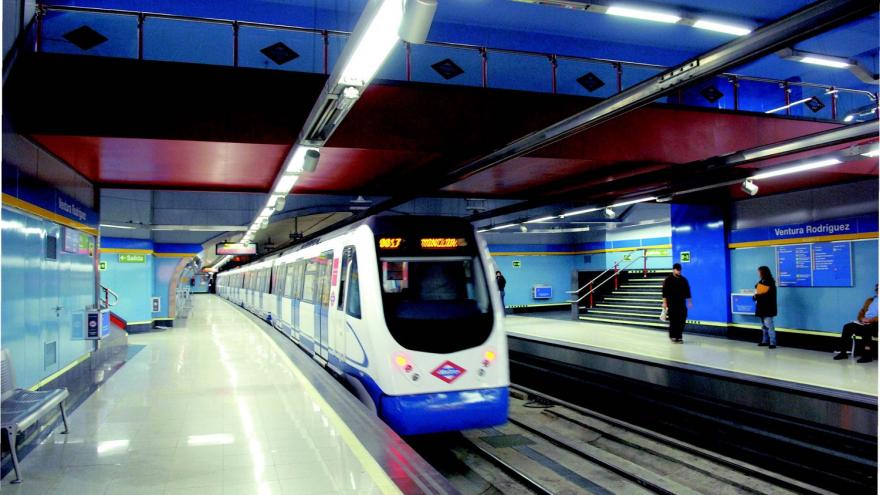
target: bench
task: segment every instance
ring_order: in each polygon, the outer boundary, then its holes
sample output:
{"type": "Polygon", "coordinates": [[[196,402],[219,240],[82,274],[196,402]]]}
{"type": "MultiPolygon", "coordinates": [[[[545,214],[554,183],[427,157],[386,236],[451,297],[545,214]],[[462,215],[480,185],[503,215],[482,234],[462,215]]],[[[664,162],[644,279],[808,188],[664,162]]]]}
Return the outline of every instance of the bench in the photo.
{"type": "Polygon", "coordinates": [[[5,432],[13,462],[16,478],[12,483],[18,484],[22,481],[16,445],[16,437],[19,432],[24,430],[36,423],[40,418],[50,413],[56,406],[60,408],[61,417],[64,425],[64,433],[69,432],[63,402],[69,395],[67,388],[35,391],[15,388],[15,378],[10,355],[4,348],[0,353],[0,402],[0,428],[5,432]]]}

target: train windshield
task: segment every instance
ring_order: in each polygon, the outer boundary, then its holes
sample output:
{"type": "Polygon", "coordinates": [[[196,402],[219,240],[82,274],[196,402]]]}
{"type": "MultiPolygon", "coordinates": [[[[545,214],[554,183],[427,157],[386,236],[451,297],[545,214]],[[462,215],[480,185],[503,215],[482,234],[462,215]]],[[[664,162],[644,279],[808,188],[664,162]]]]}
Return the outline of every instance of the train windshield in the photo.
{"type": "Polygon", "coordinates": [[[380,263],[383,298],[386,321],[392,335],[400,345],[410,350],[439,353],[449,353],[477,346],[487,341],[492,329],[493,318],[486,279],[479,257],[462,257],[398,258],[383,258],[380,263]]]}

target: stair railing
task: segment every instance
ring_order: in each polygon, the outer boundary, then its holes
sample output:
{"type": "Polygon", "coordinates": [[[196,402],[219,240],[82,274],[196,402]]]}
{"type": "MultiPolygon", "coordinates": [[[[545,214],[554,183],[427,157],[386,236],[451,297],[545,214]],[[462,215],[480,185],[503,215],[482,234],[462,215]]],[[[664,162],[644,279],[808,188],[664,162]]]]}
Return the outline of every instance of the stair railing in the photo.
{"type": "Polygon", "coordinates": [[[113,291],[105,286],[101,285],[100,288],[104,296],[100,300],[101,307],[105,309],[110,308],[114,306],[119,303],[119,298],[118,294],[113,291]],[[110,299],[111,295],[113,298],[112,303],[110,299]]]}
{"type": "Polygon", "coordinates": [[[647,251],[643,249],[641,250],[634,250],[627,253],[630,254],[637,251],[642,251],[642,255],[630,260],[626,265],[621,268],[620,263],[626,259],[626,254],[622,259],[615,262],[612,268],[607,269],[576,291],[567,291],[567,293],[574,294],[578,294],[585,289],[589,289],[586,293],[574,300],[566,301],[572,304],[579,304],[584,298],[590,297],[589,301],[590,307],[593,307],[593,296],[596,290],[597,290],[609,281],[614,280],[615,288],[617,288],[619,272],[628,268],[638,261],[644,260],[644,273],[647,274],[647,270],[646,266],[647,260],[647,251]],[[604,280],[594,285],[595,282],[612,270],[614,275],[608,277],[604,280]]]}

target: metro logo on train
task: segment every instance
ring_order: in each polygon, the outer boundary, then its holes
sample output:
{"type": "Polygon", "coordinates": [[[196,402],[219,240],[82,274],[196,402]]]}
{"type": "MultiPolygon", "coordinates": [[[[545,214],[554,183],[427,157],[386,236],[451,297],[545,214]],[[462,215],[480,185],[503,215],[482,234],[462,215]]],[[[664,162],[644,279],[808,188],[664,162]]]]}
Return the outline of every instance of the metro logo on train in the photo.
{"type": "Polygon", "coordinates": [[[465,373],[465,369],[452,362],[447,360],[437,368],[431,372],[432,375],[447,383],[451,383],[457,379],[465,373]]]}

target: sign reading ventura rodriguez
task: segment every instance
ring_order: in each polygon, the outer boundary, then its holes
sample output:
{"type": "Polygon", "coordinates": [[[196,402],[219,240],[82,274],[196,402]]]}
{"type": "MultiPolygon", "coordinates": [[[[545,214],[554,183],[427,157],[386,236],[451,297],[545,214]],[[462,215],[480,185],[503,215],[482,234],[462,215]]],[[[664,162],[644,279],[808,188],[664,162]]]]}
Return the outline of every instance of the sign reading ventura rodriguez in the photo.
{"type": "Polygon", "coordinates": [[[861,237],[870,237],[878,232],[878,224],[877,217],[873,215],[863,215],[865,216],[817,221],[806,223],[761,227],[730,231],[730,243],[734,248],[738,244],[743,244],[759,242],[770,243],[774,241],[799,240],[808,240],[815,237],[817,241],[823,238],[846,238],[853,239],[861,237]]]}

